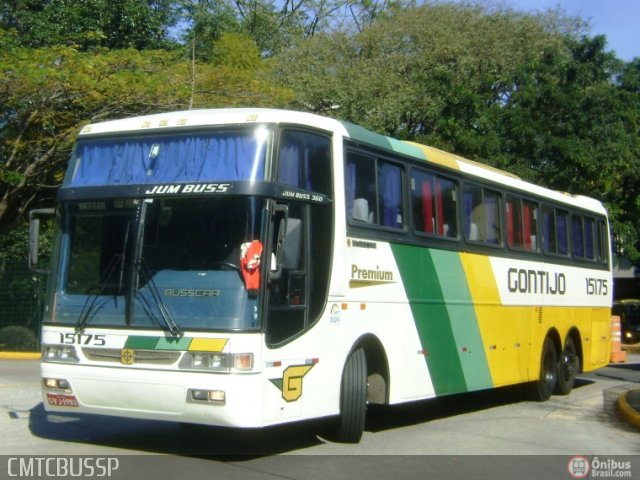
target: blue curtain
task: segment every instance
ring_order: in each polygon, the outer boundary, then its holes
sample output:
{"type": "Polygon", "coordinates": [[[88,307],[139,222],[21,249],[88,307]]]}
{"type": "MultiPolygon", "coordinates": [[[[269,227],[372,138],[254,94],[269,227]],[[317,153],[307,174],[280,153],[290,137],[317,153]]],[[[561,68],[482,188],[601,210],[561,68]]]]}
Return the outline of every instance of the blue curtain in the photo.
{"type": "Polygon", "coordinates": [[[402,227],[402,222],[398,220],[401,218],[402,188],[400,172],[399,168],[393,165],[382,163],[380,169],[381,196],[383,201],[382,224],[389,227],[402,227]]]}
{"type": "Polygon", "coordinates": [[[552,222],[553,218],[552,214],[548,212],[543,212],[543,248],[545,252],[549,252],[551,248],[552,222]]]}
{"type": "Polygon", "coordinates": [[[349,218],[353,218],[353,207],[355,198],[356,184],[356,165],[352,162],[347,163],[345,183],[346,189],[347,216],[349,218]]]}
{"type": "Polygon", "coordinates": [[[557,243],[557,253],[563,255],[568,255],[568,229],[567,214],[558,212],[556,215],[557,243]]]}
{"type": "Polygon", "coordinates": [[[128,139],[93,140],[79,143],[76,152],[76,163],[70,164],[70,181],[66,186],[83,186],[145,184],[191,181],[195,182],[214,181],[229,181],[259,179],[263,179],[265,162],[264,143],[253,136],[253,132],[229,132],[183,136],[170,136],[128,139]]]}
{"type": "Polygon", "coordinates": [[[585,234],[585,257],[589,259],[595,259],[594,240],[594,221],[588,218],[584,218],[585,234]]]}

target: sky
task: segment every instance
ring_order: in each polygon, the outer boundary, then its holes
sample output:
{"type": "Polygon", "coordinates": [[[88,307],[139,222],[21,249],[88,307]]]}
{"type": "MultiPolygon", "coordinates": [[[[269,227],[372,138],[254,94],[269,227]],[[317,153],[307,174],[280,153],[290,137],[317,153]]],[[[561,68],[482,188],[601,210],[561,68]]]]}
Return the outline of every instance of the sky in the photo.
{"type": "Polygon", "coordinates": [[[625,61],[630,61],[635,57],[640,57],[640,0],[503,0],[505,4],[517,10],[528,11],[544,10],[560,6],[567,14],[578,16],[588,21],[591,25],[591,36],[602,34],[607,37],[607,50],[614,50],[617,57],[625,61]]]}

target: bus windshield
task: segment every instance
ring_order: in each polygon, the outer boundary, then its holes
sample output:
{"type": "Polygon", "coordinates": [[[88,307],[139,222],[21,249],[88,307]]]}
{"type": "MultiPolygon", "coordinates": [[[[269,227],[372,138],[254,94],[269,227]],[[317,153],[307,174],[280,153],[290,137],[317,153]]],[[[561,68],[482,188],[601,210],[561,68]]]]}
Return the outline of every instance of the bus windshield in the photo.
{"type": "Polygon", "coordinates": [[[195,134],[171,134],[93,139],[83,139],[77,145],[65,179],[64,187],[77,187],[117,185],[151,184],[188,181],[193,182],[218,181],[258,180],[264,179],[267,146],[271,133],[263,126],[249,128],[231,129],[195,134]]]}
{"type": "Polygon", "coordinates": [[[165,328],[176,334],[184,329],[229,330],[258,328],[257,292],[247,288],[241,269],[242,248],[261,239],[263,200],[251,197],[229,196],[122,200],[67,203],[64,209],[61,266],[56,293],[56,310],[52,321],[75,324],[80,328],[87,326],[125,326],[145,328],[165,328]]]}

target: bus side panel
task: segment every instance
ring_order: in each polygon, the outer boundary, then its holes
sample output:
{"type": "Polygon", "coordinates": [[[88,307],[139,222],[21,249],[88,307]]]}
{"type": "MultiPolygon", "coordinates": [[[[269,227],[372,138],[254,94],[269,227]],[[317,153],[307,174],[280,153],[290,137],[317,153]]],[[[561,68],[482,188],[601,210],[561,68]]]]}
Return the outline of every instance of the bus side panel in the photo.
{"type": "MultiPolygon", "coordinates": [[[[491,272],[495,280],[497,292],[504,311],[519,310],[522,321],[518,328],[525,328],[525,335],[518,333],[514,338],[521,347],[525,341],[530,347],[528,353],[524,348],[522,359],[528,373],[523,369],[519,381],[537,380],[539,375],[541,350],[546,335],[558,333],[561,348],[572,329],[578,332],[584,370],[591,370],[605,365],[610,346],[609,323],[611,295],[608,289],[589,290],[590,281],[600,285],[611,285],[610,272],[581,266],[571,266],[495,257],[469,256],[468,264],[487,264],[479,271],[491,272]]],[[[495,327],[488,323],[486,332],[495,333],[495,327]]]]}
{"type": "Polygon", "coordinates": [[[392,248],[402,279],[433,383],[436,395],[456,393],[492,387],[492,381],[476,316],[461,260],[458,253],[394,244],[392,248]]]}
{"type": "Polygon", "coordinates": [[[347,242],[349,289],[344,304],[345,308],[334,318],[333,323],[340,326],[339,334],[333,335],[332,346],[346,338],[352,344],[363,336],[371,334],[382,344],[388,364],[390,380],[388,385],[389,403],[398,403],[410,400],[432,397],[436,394],[431,373],[425,361],[425,350],[415,320],[415,305],[408,303],[404,278],[400,271],[392,247],[389,243],[351,239],[347,242]]]}
{"type": "Polygon", "coordinates": [[[502,306],[497,283],[489,257],[480,255],[462,254],[465,258],[464,262],[465,270],[474,304],[493,382],[493,386],[497,387],[527,381],[530,377],[532,366],[535,372],[536,367],[529,364],[532,327],[538,320],[539,309],[528,306],[502,306]]]}
{"type": "Polygon", "coordinates": [[[583,367],[584,371],[591,371],[602,367],[608,364],[611,354],[611,312],[609,308],[595,308],[591,310],[591,324],[592,328],[590,338],[591,345],[586,344],[584,348],[584,360],[583,367]]]}

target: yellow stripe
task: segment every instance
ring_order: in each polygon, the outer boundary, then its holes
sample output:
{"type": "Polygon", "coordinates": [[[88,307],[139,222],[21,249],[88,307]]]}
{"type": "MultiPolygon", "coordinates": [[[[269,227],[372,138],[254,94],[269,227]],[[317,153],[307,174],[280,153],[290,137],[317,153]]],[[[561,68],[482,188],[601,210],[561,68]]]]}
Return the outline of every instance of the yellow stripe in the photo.
{"type": "Polygon", "coordinates": [[[530,307],[503,307],[500,300],[498,288],[488,256],[462,254],[462,260],[476,312],[477,320],[494,386],[501,386],[520,382],[527,374],[527,364],[523,361],[528,353],[528,330],[526,326],[527,319],[525,310],[534,310],[530,307]]]}
{"type": "Polygon", "coordinates": [[[405,143],[410,144],[422,150],[428,161],[448,168],[459,171],[460,169],[456,156],[447,152],[435,148],[413,142],[406,141],[405,143]]]}
{"type": "Polygon", "coordinates": [[[496,280],[494,276],[489,257],[470,254],[461,254],[465,271],[474,305],[483,342],[494,386],[499,386],[535,380],[539,376],[541,351],[545,336],[552,329],[556,329],[563,345],[570,330],[575,327],[579,332],[582,345],[584,371],[600,368],[608,362],[610,347],[610,310],[606,308],[580,307],[522,306],[502,306],[496,280]]]}
{"type": "Polygon", "coordinates": [[[19,352],[0,352],[0,359],[16,359],[37,360],[41,360],[41,353],[19,352]]]}
{"type": "Polygon", "coordinates": [[[188,348],[189,351],[221,352],[225,347],[227,343],[228,339],[220,339],[198,338],[194,338],[191,342],[188,348]]]}

